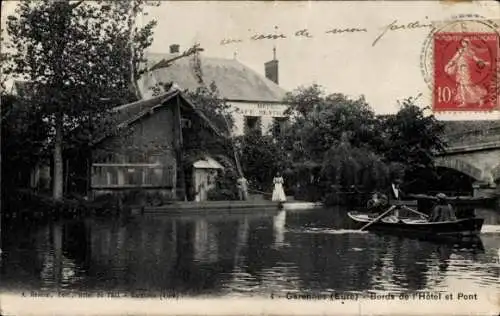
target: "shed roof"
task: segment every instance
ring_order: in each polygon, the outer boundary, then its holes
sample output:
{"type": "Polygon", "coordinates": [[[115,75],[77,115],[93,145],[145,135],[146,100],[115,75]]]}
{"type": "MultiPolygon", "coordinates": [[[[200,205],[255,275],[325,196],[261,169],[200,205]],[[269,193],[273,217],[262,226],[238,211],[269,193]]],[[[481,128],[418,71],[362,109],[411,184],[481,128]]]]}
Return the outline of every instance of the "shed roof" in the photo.
{"type": "MultiPolygon", "coordinates": [[[[282,102],[287,92],[275,83],[235,59],[229,59],[199,56],[203,81],[205,85],[209,85],[213,82],[217,87],[221,96],[227,100],[240,101],[275,102],[282,102]]],[[[175,82],[181,89],[193,91],[202,86],[199,81],[197,74],[194,71],[194,59],[192,56],[179,59],[171,63],[168,67],[158,68],[147,73],[140,80],[139,85],[143,95],[148,95],[151,87],[158,83],[164,83],[175,82]]],[[[150,69],[161,62],[172,58],[176,55],[169,54],[151,53],[147,55],[148,61],[148,68],[150,69]]]]}
{"type": "MultiPolygon", "coordinates": [[[[187,107],[199,116],[208,126],[212,130],[220,137],[228,137],[223,133],[198,109],[196,107],[191,100],[178,90],[172,89],[153,98],[139,101],[119,106],[112,109],[115,114],[117,128],[124,127],[134,123],[138,120],[159,108],[168,104],[168,102],[176,97],[180,98],[183,105],[187,107]]],[[[109,134],[99,136],[92,144],[96,144],[112,135],[110,134],[109,134]]]]}
{"type": "Polygon", "coordinates": [[[203,159],[201,159],[193,163],[193,167],[199,169],[224,169],[222,165],[212,158],[210,157],[206,157],[203,159]]]}

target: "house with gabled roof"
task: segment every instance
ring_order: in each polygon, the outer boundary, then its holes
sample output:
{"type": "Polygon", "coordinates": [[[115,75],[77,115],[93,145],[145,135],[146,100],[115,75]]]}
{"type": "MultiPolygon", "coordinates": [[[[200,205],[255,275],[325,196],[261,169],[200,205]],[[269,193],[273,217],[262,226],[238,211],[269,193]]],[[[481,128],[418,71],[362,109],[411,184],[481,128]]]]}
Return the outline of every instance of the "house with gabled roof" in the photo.
{"type": "Polygon", "coordinates": [[[165,54],[155,53],[149,53],[147,65],[150,70],[142,76],[139,82],[139,87],[145,99],[153,97],[155,87],[164,84],[173,83],[182,90],[194,91],[200,87],[215,85],[219,94],[231,107],[235,123],[233,133],[235,135],[242,135],[246,131],[260,128],[262,133],[268,132],[272,126],[281,125],[286,121],[285,111],[288,106],[283,102],[286,91],[278,85],[278,61],[275,56],[272,60],[264,64],[265,76],[261,75],[236,59],[229,59],[209,57],[199,54],[183,58],[174,58],[179,55],[179,45],[170,45],[170,52],[165,54]]]}

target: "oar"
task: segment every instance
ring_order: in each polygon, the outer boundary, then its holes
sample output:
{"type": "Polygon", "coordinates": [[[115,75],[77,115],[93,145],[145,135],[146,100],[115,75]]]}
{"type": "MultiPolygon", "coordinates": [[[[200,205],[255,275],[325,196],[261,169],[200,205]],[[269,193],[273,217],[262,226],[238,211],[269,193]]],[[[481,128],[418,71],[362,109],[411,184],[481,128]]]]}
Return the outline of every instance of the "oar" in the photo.
{"type": "Polygon", "coordinates": [[[389,209],[380,215],[372,221],[361,228],[360,227],[359,231],[363,231],[366,228],[370,226],[374,223],[379,220],[394,209],[397,206],[391,206],[389,209]]]}
{"type": "Polygon", "coordinates": [[[415,213],[424,217],[427,218],[430,216],[428,215],[413,209],[405,205],[403,205],[404,208],[415,213]]]}

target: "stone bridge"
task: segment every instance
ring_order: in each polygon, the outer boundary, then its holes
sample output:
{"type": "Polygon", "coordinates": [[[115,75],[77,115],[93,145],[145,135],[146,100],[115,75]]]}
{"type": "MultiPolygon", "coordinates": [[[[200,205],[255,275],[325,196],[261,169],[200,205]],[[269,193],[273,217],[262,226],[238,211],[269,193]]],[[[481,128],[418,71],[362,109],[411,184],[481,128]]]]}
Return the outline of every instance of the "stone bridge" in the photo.
{"type": "Polygon", "coordinates": [[[438,154],[435,160],[435,166],[453,169],[467,175],[475,180],[474,187],[475,195],[488,194],[495,193],[496,195],[500,194],[500,125],[488,128],[471,130],[464,132],[444,135],[444,139],[447,143],[447,147],[444,153],[438,154]]]}

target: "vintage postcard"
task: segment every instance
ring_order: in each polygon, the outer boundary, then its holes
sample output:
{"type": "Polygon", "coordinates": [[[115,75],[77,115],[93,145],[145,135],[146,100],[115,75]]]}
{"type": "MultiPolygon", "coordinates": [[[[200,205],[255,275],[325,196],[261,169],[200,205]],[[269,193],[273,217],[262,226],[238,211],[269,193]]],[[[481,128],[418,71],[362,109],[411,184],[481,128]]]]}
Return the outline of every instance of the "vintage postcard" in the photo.
{"type": "Polygon", "coordinates": [[[500,2],[491,1],[293,1],[13,0],[1,2],[1,71],[0,315],[500,315],[500,2]]]}

